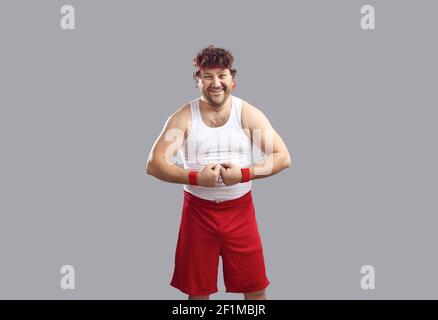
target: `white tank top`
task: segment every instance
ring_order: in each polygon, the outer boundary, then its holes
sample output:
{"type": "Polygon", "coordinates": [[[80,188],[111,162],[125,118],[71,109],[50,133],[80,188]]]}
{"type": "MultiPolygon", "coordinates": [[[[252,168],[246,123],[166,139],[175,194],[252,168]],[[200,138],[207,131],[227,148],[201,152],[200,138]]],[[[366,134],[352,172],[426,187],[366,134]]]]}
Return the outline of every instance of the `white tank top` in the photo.
{"type": "MultiPolygon", "coordinates": [[[[242,128],[241,121],[241,99],[230,95],[232,102],[232,106],[229,117],[226,123],[219,127],[210,127],[205,124],[201,117],[199,105],[199,98],[190,102],[192,123],[189,135],[179,150],[182,161],[185,169],[200,171],[201,168],[210,163],[219,163],[230,162],[236,164],[240,167],[248,167],[253,164],[252,157],[252,145],[250,139],[245,133],[242,128]]],[[[246,193],[251,190],[252,182],[239,183],[230,186],[226,186],[220,177],[215,187],[208,187],[189,185],[184,184],[183,188],[188,192],[200,198],[216,201],[221,201],[234,199],[242,196],[246,193]]]]}

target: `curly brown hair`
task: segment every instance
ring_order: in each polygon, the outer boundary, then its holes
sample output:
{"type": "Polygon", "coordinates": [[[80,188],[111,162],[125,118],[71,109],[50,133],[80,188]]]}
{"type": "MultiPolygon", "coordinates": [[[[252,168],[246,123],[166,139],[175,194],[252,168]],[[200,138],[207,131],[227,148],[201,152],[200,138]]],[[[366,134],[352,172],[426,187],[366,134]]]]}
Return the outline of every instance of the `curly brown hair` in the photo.
{"type": "Polygon", "coordinates": [[[200,69],[207,68],[211,68],[218,67],[224,69],[230,69],[230,73],[234,79],[237,72],[237,69],[232,68],[232,64],[234,60],[233,56],[231,52],[227,50],[222,48],[218,48],[212,45],[211,45],[198,52],[196,56],[193,60],[193,65],[197,70],[193,74],[193,78],[195,83],[200,74],[200,69]]]}

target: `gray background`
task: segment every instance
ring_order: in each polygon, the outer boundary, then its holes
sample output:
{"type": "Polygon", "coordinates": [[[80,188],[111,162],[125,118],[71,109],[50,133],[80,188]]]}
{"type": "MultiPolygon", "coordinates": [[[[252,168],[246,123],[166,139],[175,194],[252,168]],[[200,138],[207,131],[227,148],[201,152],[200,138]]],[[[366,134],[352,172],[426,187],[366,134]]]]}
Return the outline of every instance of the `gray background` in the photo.
{"type": "MultiPolygon", "coordinates": [[[[238,86],[234,94],[261,108],[287,144],[295,164],[275,177],[254,181],[253,195],[264,247],[268,276],[272,282],[266,293],[270,299],[341,298],[357,299],[408,298],[438,298],[437,207],[436,92],[437,73],[436,16],[438,5],[436,1],[228,1],[1,1],[0,6],[0,139],[1,143],[0,188],[0,298],[113,299],[186,299],[184,294],[169,286],[181,212],[183,186],[161,182],[145,174],[146,158],[167,117],[183,104],[199,96],[192,80],[191,60],[198,50],[210,44],[229,48],[235,56],[238,86]],[[376,30],[366,31],[360,29],[360,7],[366,3],[376,6],[376,30]],[[76,31],[64,31],[59,27],[61,5],[70,4],[76,8],[76,31]],[[376,268],[376,290],[363,291],[360,286],[360,266],[371,263],[376,268]],[[76,290],[60,289],[60,268],[67,263],[76,268],[76,290]]],[[[225,294],[221,267],[218,292],[211,299],[242,299],[241,294],[225,294]]]]}

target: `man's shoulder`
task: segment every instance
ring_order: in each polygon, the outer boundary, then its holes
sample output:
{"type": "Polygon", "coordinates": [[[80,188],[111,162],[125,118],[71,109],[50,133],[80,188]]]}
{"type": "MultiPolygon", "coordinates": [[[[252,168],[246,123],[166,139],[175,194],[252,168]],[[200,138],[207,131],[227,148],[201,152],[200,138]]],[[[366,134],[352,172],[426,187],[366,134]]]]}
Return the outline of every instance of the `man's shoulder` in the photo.
{"type": "Polygon", "coordinates": [[[255,105],[241,98],[238,98],[242,101],[241,104],[242,112],[253,113],[255,113],[262,112],[260,108],[255,106],[255,105]]]}
{"type": "Polygon", "coordinates": [[[173,114],[176,114],[180,117],[185,117],[191,114],[190,105],[190,103],[186,103],[178,108],[176,112],[173,114]]]}
{"type": "Polygon", "coordinates": [[[257,107],[247,101],[243,99],[241,99],[242,102],[241,106],[241,110],[242,126],[245,127],[251,127],[251,125],[254,121],[253,120],[263,115],[263,112],[257,107]]]}
{"type": "Polygon", "coordinates": [[[174,122],[172,123],[183,125],[183,124],[187,124],[187,121],[189,121],[191,117],[190,103],[186,103],[178,108],[169,118],[169,121],[174,122]]]}

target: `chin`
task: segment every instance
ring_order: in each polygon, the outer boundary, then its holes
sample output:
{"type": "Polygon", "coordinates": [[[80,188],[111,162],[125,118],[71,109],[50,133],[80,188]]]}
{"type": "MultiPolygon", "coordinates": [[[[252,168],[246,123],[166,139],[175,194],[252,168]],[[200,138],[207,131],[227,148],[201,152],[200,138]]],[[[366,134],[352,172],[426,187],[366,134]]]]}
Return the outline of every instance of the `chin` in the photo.
{"type": "Polygon", "coordinates": [[[217,100],[207,92],[207,94],[203,94],[205,99],[211,104],[219,107],[223,105],[229,96],[230,96],[231,92],[224,92],[223,97],[222,99],[218,100],[217,100]]]}

